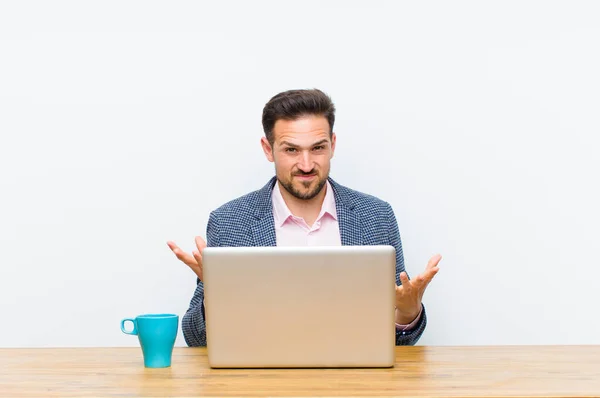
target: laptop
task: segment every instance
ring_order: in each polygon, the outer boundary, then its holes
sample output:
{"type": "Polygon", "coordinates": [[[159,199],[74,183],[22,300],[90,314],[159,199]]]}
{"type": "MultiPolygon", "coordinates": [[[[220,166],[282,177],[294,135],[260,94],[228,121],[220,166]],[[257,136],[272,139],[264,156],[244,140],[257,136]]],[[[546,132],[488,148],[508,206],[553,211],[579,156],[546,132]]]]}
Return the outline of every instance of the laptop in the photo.
{"type": "Polygon", "coordinates": [[[395,323],[394,316],[396,256],[394,246],[350,246],[276,247],[206,247],[203,252],[203,271],[208,362],[212,368],[304,368],[393,367],[395,359],[395,323]]]}

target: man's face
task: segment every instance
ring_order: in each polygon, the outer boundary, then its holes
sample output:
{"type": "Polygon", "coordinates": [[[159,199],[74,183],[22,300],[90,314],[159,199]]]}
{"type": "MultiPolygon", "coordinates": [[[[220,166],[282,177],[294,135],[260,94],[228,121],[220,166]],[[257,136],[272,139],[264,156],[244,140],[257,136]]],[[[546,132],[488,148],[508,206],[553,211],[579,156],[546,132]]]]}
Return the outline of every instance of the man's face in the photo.
{"type": "Polygon", "coordinates": [[[285,189],[296,198],[308,200],[314,198],[321,190],[326,183],[330,169],[330,161],[334,154],[336,137],[334,133],[330,138],[330,128],[327,120],[324,116],[308,115],[292,121],[284,120],[278,120],[273,128],[274,138],[274,143],[272,147],[264,136],[261,141],[265,154],[268,160],[275,163],[276,175],[278,180],[285,189]]]}

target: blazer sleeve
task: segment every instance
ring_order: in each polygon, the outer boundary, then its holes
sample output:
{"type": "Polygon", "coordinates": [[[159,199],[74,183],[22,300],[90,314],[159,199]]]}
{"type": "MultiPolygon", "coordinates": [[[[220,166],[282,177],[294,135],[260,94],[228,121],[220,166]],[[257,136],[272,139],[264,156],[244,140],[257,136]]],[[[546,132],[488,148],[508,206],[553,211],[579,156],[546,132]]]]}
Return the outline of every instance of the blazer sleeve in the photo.
{"type": "MultiPolygon", "coordinates": [[[[206,327],[204,301],[204,289],[203,282],[196,278],[197,285],[188,309],[182,319],[182,331],[187,345],[191,347],[206,346],[206,327]]],[[[216,215],[212,211],[208,219],[207,231],[207,247],[220,246],[218,222],[216,215]]]]}
{"type": "MultiPolygon", "coordinates": [[[[396,254],[396,285],[401,286],[400,273],[405,272],[404,260],[401,239],[396,218],[391,205],[386,203],[387,210],[388,232],[388,236],[389,244],[395,248],[396,254]]],[[[419,320],[415,327],[408,331],[396,330],[396,345],[415,345],[422,335],[426,327],[427,321],[426,313],[424,305],[422,305],[422,312],[419,320]]]]}

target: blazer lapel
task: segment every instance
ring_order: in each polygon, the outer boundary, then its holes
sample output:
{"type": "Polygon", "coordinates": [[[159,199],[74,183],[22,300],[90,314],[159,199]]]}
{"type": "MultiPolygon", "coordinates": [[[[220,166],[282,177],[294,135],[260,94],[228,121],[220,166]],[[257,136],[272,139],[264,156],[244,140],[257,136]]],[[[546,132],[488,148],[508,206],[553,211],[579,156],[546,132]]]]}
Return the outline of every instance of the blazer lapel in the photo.
{"type": "Polygon", "coordinates": [[[276,179],[274,176],[258,193],[254,215],[255,219],[251,227],[251,229],[255,246],[276,246],[276,238],[272,208],[271,193],[276,179]]]}
{"type": "MultiPolygon", "coordinates": [[[[342,245],[360,245],[364,244],[363,234],[360,216],[354,209],[355,205],[352,196],[345,188],[329,178],[329,182],[333,188],[341,240],[342,245]]],[[[272,208],[271,196],[276,177],[273,177],[258,193],[254,214],[255,220],[251,227],[253,241],[256,246],[276,246],[276,238],[272,208]]]]}
{"type": "Polygon", "coordinates": [[[256,220],[252,227],[252,232],[255,246],[276,246],[276,236],[274,226],[274,222],[273,215],[264,214],[266,215],[262,218],[256,220]]]}
{"type": "Polygon", "coordinates": [[[335,201],[341,240],[342,245],[362,245],[363,243],[361,223],[360,217],[354,209],[354,203],[351,196],[346,192],[344,188],[336,183],[330,178],[329,180],[334,192],[335,201]]]}

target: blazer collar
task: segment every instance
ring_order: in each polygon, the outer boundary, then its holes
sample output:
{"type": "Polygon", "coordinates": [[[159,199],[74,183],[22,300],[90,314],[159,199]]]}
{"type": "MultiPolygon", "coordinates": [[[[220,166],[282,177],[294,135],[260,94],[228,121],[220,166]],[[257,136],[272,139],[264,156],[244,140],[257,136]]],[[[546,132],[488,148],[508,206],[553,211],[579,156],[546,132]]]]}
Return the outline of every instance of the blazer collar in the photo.
{"type": "MultiPolygon", "coordinates": [[[[328,179],[334,193],[339,226],[342,245],[359,245],[363,243],[360,215],[354,209],[356,205],[356,197],[353,191],[339,184],[330,177],[328,179]]],[[[274,175],[262,188],[258,190],[255,205],[254,215],[257,220],[252,228],[254,237],[255,244],[259,246],[276,246],[276,240],[271,197],[274,185],[277,180],[274,175]]]]}
{"type": "MultiPolygon", "coordinates": [[[[257,193],[257,200],[255,204],[254,216],[259,219],[263,218],[266,215],[272,214],[272,202],[271,197],[274,186],[277,180],[274,175],[257,193]]],[[[352,191],[336,182],[330,177],[327,178],[332,187],[336,204],[336,208],[339,216],[339,208],[345,208],[348,210],[354,210],[356,203],[356,198],[352,191]]]]}

